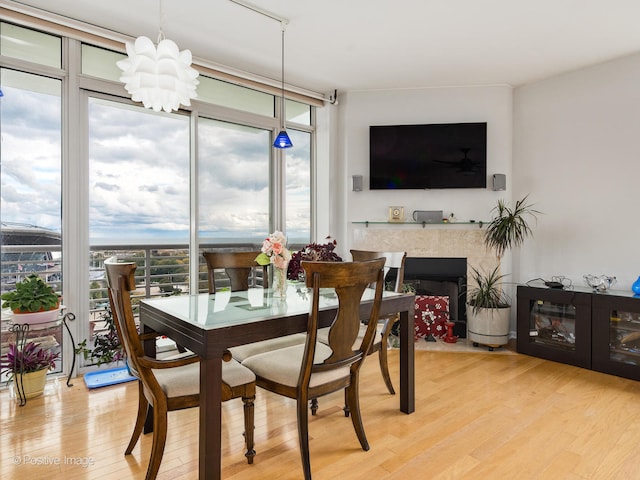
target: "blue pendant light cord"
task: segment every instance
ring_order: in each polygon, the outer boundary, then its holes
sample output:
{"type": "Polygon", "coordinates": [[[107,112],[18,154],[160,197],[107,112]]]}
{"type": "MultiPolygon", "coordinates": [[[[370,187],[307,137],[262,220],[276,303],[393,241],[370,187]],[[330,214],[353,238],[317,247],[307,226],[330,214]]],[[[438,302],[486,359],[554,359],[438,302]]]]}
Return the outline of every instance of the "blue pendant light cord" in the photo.
{"type": "Polygon", "coordinates": [[[274,142],[273,146],[276,148],[291,148],[293,145],[286,131],[285,125],[286,121],[285,107],[284,84],[284,48],[285,22],[281,22],[282,30],[282,61],[281,78],[282,82],[281,95],[281,129],[274,142]]]}

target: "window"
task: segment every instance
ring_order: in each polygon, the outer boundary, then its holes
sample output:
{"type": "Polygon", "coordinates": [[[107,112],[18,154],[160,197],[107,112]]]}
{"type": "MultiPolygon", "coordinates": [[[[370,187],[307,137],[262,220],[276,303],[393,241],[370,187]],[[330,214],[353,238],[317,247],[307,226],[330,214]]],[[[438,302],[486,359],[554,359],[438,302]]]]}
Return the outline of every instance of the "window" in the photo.
{"type": "Polygon", "coordinates": [[[117,66],[117,62],[126,58],[126,55],[119,53],[85,44],[83,44],[81,56],[82,60],[81,70],[83,74],[107,80],[119,82],[123,71],[117,66]]]}
{"type": "MultiPolygon", "coordinates": [[[[259,80],[239,80],[238,84],[200,75],[196,107],[169,113],[152,111],[132,102],[118,85],[121,73],[115,64],[125,54],[100,46],[90,45],[79,40],[0,22],[0,53],[3,59],[0,82],[4,96],[0,102],[1,165],[0,169],[3,234],[2,282],[4,290],[29,268],[40,269],[61,291],[63,251],[65,271],[74,273],[66,278],[65,306],[81,320],[70,324],[76,341],[89,340],[100,326],[100,313],[107,307],[103,263],[104,256],[113,254],[138,262],[136,297],[189,292],[189,260],[200,253],[188,251],[194,236],[201,245],[257,247],[275,225],[286,230],[292,244],[308,244],[311,233],[311,163],[314,141],[313,109],[300,94],[297,101],[287,100],[287,127],[295,146],[287,151],[273,151],[272,138],[280,123],[271,86],[261,91],[259,80]],[[9,224],[26,224],[48,244],[47,250],[9,251],[5,225],[9,224]],[[198,213],[198,232],[191,231],[194,211],[198,213]]],[[[73,354],[67,342],[65,368],[69,370],[73,354]]],[[[20,15],[11,20],[22,24],[20,15]]]]}
{"type": "Polygon", "coordinates": [[[285,170],[286,184],[285,190],[286,228],[289,244],[305,245],[311,242],[311,212],[310,208],[311,200],[311,133],[291,129],[287,130],[294,146],[286,151],[286,166],[285,170]]]}
{"type": "Polygon", "coordinates": [[[200,118],[198,129],[198,169],[200,225],[199,238],[201,243],[234,243],[261,242],[268,233],[270,226],[270,169],[271,131],[269,130],[200,118]]]}
{"type": "Polygon", "coordinates": [[[94,98],[89,98],[89,235],[92,244],[188,243],[189,233],[189,118],[183,115],[157,113],[145,108],[94,98]]]}
{"type": "Polygon", "coordinates": [[[274,96],[266,93],[244,87],[208,77],[200,75],[198,79],[200,83],[197,87],[197,100],[213,104],[270,117],[274,117],[274,96]]]}
{"type": "MultiPolygon", "coordinates": [[[[61,222],[62,203],[61,168],[61,81],[37,75],[1,68],[0,73],[0,83],[4,95],[0,101],[0,135],[2,139],[0,146],[0,156],[2,160],[0,171],[0,193],[2,206],[0,210],[2,254],[1,271],[2,292],[14,290],[16,282],[20,281],[28,274],[35,273],[52,285],[56,292],[62,293],[61,222]]],[[[60,351],[62,344],[62,327],[48,328],[46,334],[54,338],[51,349],[60,351]]],[[[28,337],[38,337],[41,326],[32,325],[28,337]]],[[[2,331],[2,343],[10,342],[7,331],[2,331]]],[[[61,362],[57,362],[57,371],[61,370],[61,362]]]]}
{"type": "Polygon", "coordinates": [[[56,68],[61,68],[62,61],[61,58],[61,38],[33,30],[2,22],[0,22],[0,53],[1,55],[56,68]]]}

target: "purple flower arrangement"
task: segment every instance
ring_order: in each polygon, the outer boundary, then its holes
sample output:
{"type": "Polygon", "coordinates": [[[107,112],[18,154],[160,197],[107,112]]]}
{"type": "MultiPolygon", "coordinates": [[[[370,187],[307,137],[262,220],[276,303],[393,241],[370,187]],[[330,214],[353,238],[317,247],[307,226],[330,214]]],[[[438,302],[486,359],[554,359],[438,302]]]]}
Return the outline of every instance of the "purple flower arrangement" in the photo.
{"type": "Polygon", "coordinates": [[[290,280],[301,280],[304,272],[301,266],[301,261],[318,261],[341,262],[342,258],[333,251],[338,243],[334,240],[323,244],[313,243],[309,244],[302,249],[293,253],[288,267],[287,278],[290,280]]]}

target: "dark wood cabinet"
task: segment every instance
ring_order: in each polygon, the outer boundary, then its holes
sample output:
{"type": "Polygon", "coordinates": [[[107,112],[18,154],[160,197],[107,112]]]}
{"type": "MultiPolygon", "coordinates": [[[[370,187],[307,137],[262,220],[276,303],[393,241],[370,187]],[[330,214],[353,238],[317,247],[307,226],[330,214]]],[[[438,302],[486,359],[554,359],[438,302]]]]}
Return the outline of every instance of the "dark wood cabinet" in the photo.
{"type": "Polygon", "coordinates": [[[640,297],[635,297],[632,292],[616,291],[596,293],[586,287],[569,290],[530,286],[519,286],[517,290],[517,352],[636,380],[640,380],[640,297]]]}
{"type": "Polygon", "coordinates": [[[591,294],[572,290],[552,289],[545,287],[518,286],[517,293],[517,351],[523,353],[538,357],[586,368],[591,368],[591,294]]]}
{"type": "Polygon", "coordinates": [[[592,349],[592,368],[598,371],[633,379],[640,380],[640,298],[635,297],[630,292],[628,296],[606,295],[592,295],[592,332],[593,336],[592,349]]]}

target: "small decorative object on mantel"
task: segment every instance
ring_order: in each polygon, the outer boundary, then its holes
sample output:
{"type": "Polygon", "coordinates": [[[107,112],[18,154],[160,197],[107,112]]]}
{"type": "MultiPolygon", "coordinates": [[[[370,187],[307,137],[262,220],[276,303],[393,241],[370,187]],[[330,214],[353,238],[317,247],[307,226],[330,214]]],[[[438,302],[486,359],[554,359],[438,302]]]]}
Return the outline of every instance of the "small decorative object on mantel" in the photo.
{"type": "Polygon", "coordinates": [[[604,292],[611,288],[617,281],[615,276],[607,276],[603,275],[599,276],[588,274],[583,277],[587,285],[591,287],[595,293],[604,292]]]}
{"type": "Polygon", "coordinates": [[[281,231],[276,231],[264,240],[260,253],[255,260],[260,265],[272,265],[273,281],[269,284],[273,287],[274,297],[285,298],[287,289],[287,273],[289,261],[291,260],[291,252],[286,248],[287,240],[286,236],[281,231]]]}
{"type": "Polygon", "coordinates": [[[389,207],[389,222],[404,222],[404,208],[401,206],[393,206],[389,207]]]}
{"type": "Polygon", "coordinates": [[[636,296],[640,296],[640,275],[637,280],[633,283],[631,289],[634,293],[636,296]]]}

